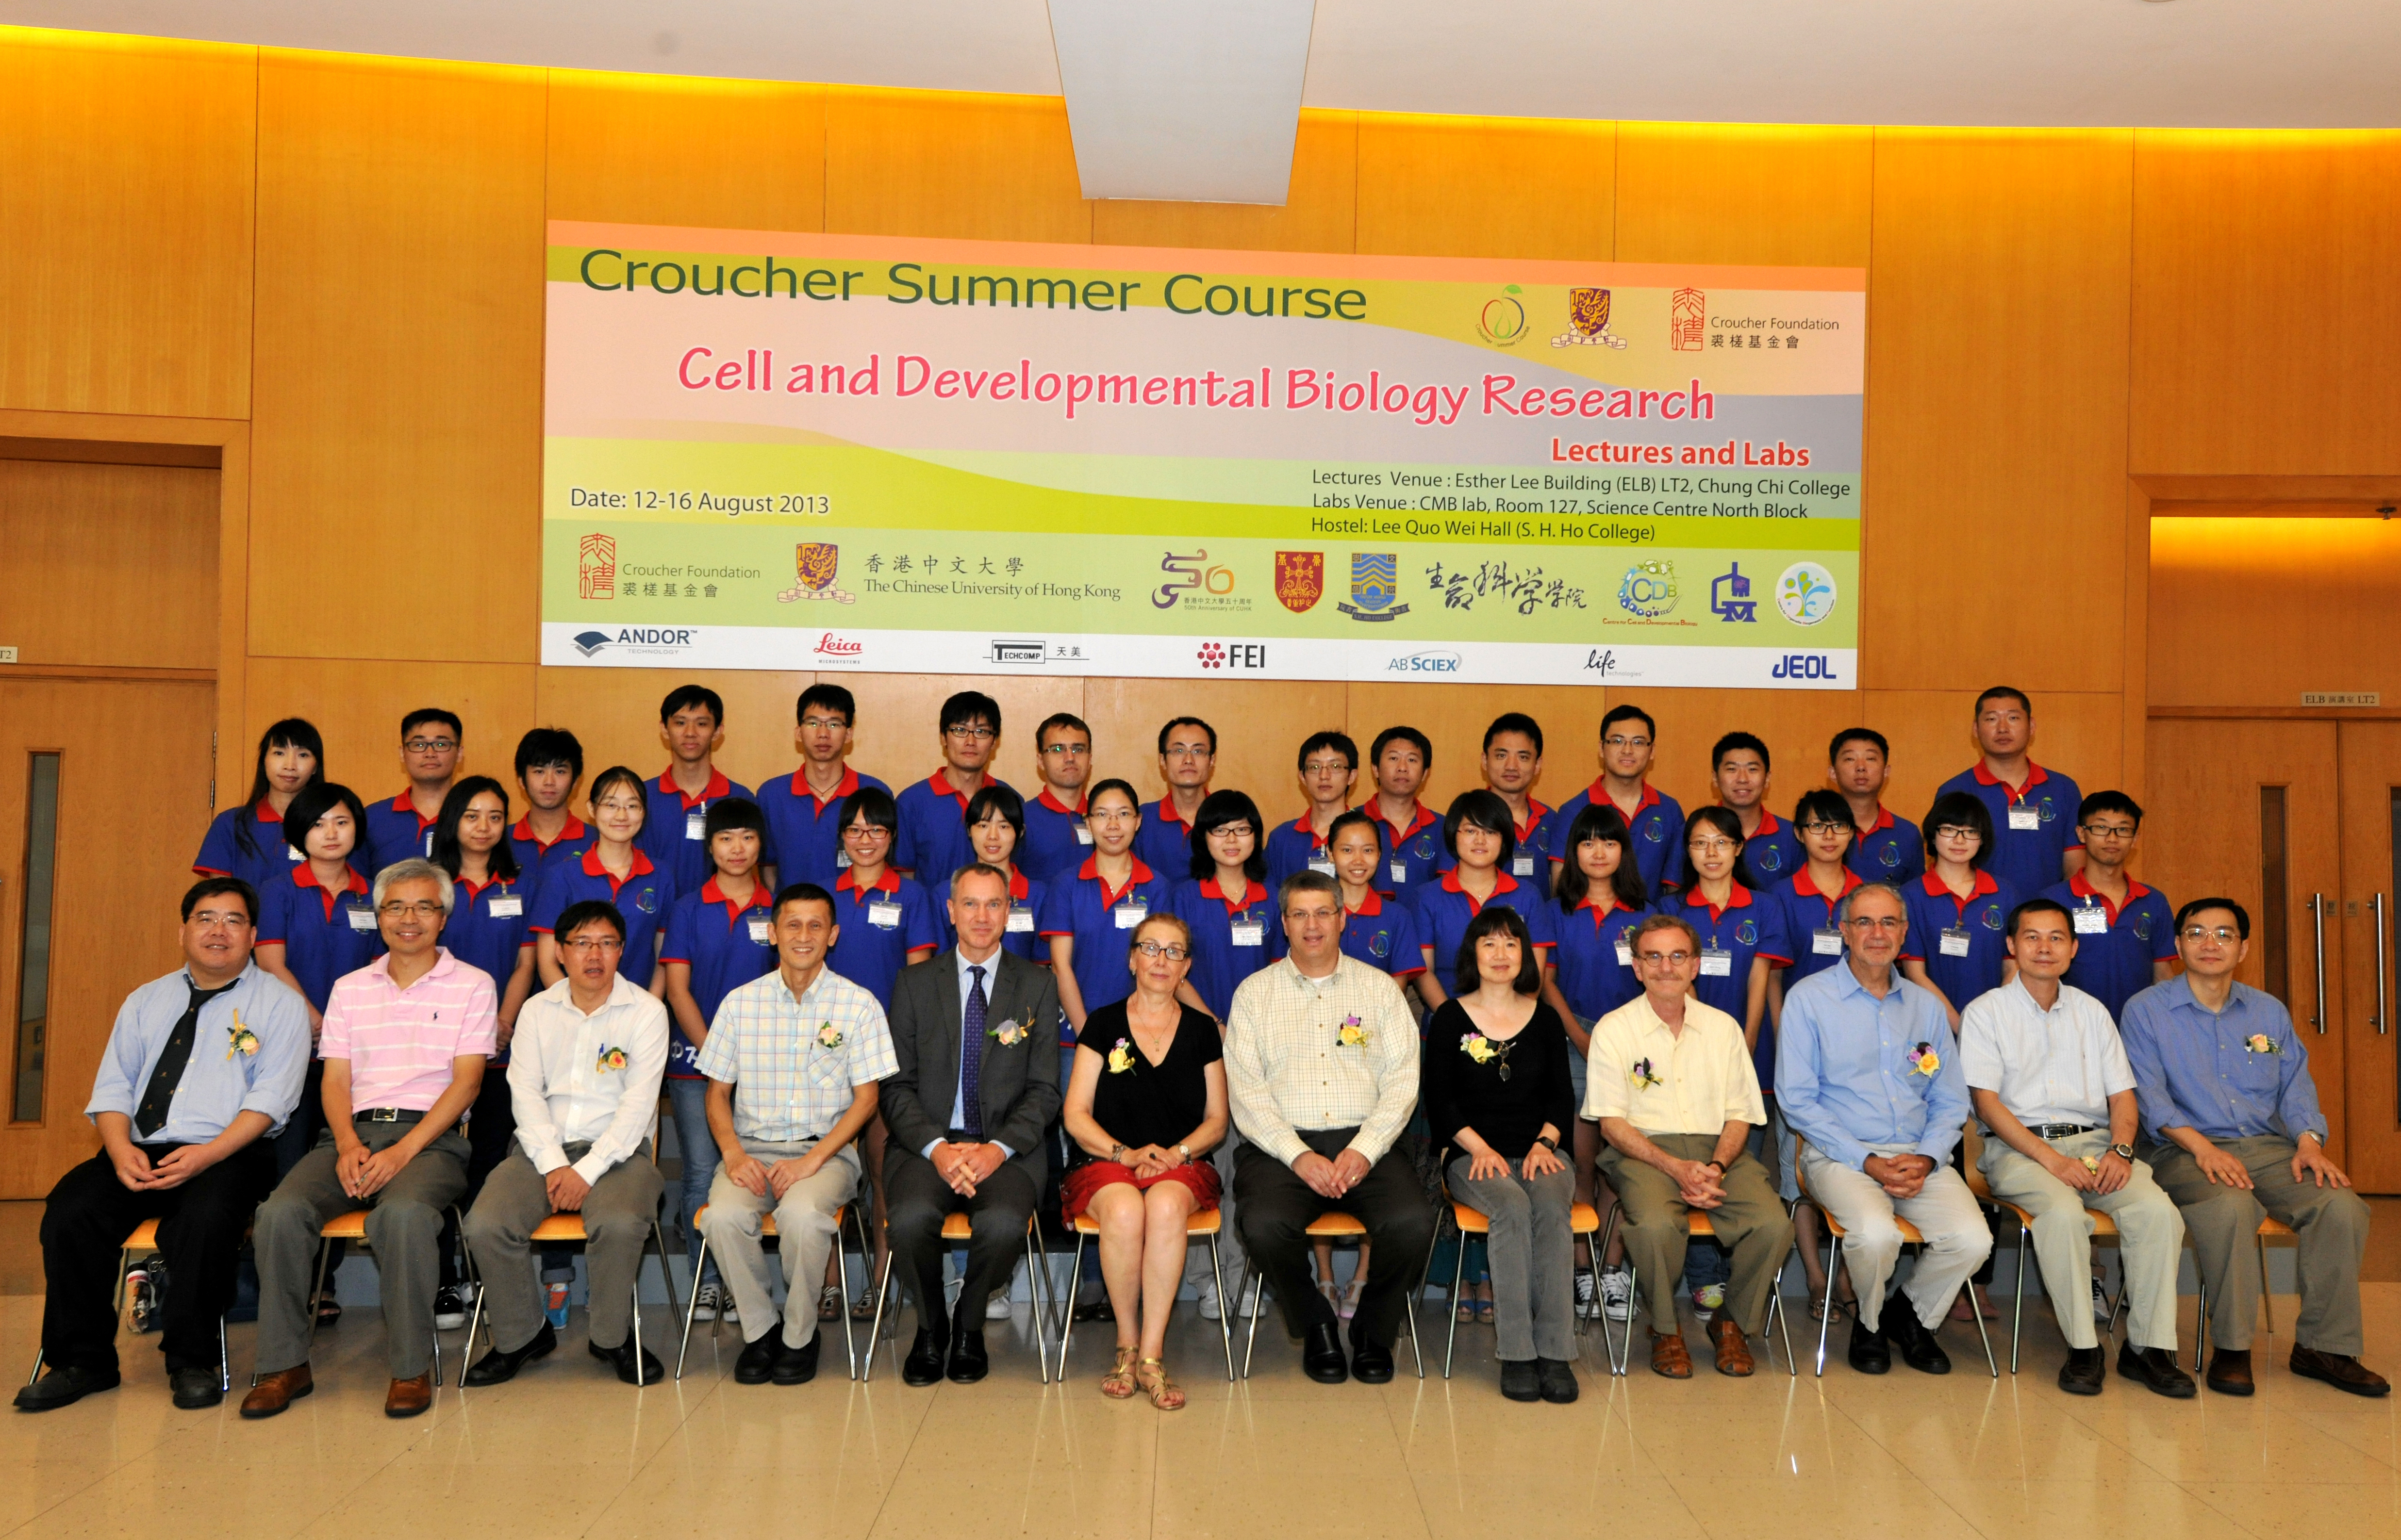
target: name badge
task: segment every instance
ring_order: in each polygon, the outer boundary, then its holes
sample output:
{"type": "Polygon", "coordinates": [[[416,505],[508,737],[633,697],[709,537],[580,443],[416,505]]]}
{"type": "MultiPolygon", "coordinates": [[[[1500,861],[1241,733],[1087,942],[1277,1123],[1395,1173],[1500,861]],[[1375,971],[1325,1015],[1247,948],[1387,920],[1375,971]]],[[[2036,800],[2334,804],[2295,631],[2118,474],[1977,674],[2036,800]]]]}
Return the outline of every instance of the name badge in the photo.
{"type": "Polygon", "coordinates": [[[772,943],[770,920],[763,918],[753,918],[748,921],[748,938],[755,944],[765,945],[772,943]]]}
{"type": "Polygon", "coordinates": [[[523,914],[523,897],[519,894],[507,894],[492,898],[489,906],[490,916],[497,918],[520,918],[523,914]]]}
{"type": "Polygon", "coordinates": [[[1840,930],[1829,927],[1814,930],[1812,936],[1812,954],[1818,956],[1842,956],[1844,947],[1840,930]]]}
{"type": "Polygon", "coordinates": [[[350,930],[356,932],[371,932],[377,929],[376,916],[372,908],[359,907],[348,907],[346,911],[350,930]]]}
{"type": "Polygon", "coordinates": [[[1309,869],[1331,877],[1336,875],[1335,866],[1329,856],[1317,856],[1310,859],[1309,863],[1309,869]]]}
{"type": "Polygon", "coordinates": [[[1943,930],[1940,936],[1940,954],[1946,957],[1966,957],[1970,955],[1970,934],[1963,927],[1951,927],[1943,930]]]}
{"type": "Polygon", "coordinates": [[[296,863],[303,861],[305,857],[304,852],[298,849],[287,845],[287,857],[290,862],[296,863]]]}
{"type": "Polygon", "coordinates": [[[1082,846],[1091,846],[1094,842],[1091,832],[1086,824],[1079,822],[1075,825],[1075,835],[1077,843],[1082,846]]]}
{"type": "Polygon", "coordinates": [[[1407,879],[1407,865],[1406,862],[1396,860],[1390,863],[1388,869],[1391,881],[1396,885],[1405,883],[1407,879]]]}
{"type": "Polygon", "coordinates": [[[868,917],[871,924],[879,928],[892,929],[900,925],[902,915],[901,906],[898,902],[878,901],[870,903],[868,917]]]}
{"type": "Polygon", "coordinates": [[[1730,977],[1733,970],[1733,954],[1727,949],[1705,946],[1702,950],[1700,971],[1702,976],[1730,977]]]}
{"type": "Polygon", "coordinates": [[[1010,933],[1032,934],[1036,931],[1036,916],[1030,908],[1013,908],[1008,916],[1006,930],[1010,933]]]}
{"type": "Polygon", "coordinates": [[[1619,965],[1628,967],[1633,965],[1633,955],[1629,940],[1622,936],[1615,942],[1615,957],[1619,965]]]}
{"type": "Polygon", "coordinates": [[[2040,812],[2037,808],[2022,805],[2013,805],[2007,811],[2007,827],[2013,831],[2038,831],[2041,825],[2040,812]]]}
{"type": "Polygon", "coordinates": [[[2083,906],[2072,910],[2074,933],[2079,935],[2092,934],[2106,934],[2109,928],[2108,917],[2106,910],[2097,906],[2083,906]]]}
{"type": "Polygon", "coordinates": [[[706,818],[705,810],[694,810],[687,811],[685,829],[685,838],[690,840],[699,840],[705,838],[706,818]]]}
{"type": "Polygon", "coordinates": [[[1133,901],[1120,902],[1111,909],[1116,930],[1126,930],[1137,928],[1147,916],[1146,904],[1133,901]]]}
{"type": "Polygon", "coordinates": [[[1230,945],[1242,947],[1252,947],[1264,946],[1265,927],[1263,921],[1255,920],[1234,921],[1229,927],[1230,945]]]}
{"type": "Polygon", "coordinates": [[[838,869],[846,869],[852,866],[853,863],[846,851],[838,849],[835,863],[838,869]]]}
{"type": "Polygon", "coordinates": [[[1534,857],[1522,853],[1515,856],[1512,865],[1513,875],[1521,878],[1528,878],[1533,876],[1535,871],[1534,857]]]}

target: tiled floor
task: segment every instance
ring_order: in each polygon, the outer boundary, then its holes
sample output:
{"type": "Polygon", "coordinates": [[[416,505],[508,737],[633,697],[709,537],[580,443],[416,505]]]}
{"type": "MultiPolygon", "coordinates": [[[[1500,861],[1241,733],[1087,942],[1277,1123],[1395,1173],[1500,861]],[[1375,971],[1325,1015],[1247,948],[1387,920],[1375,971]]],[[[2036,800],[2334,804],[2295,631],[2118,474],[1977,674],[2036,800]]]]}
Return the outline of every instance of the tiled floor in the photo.
{"type": "MultiPolygon", "coordinates": [[[[268,1423],[172,1409],[152,1339],[126,1339],[126,1386],[38,1418],[0,1411],[0,1528],[61,1540],[89,1534],[268,1540],[407,1528],[446,1536],[1138,1536],[1447,1537],[1609,1529],[1652,1540],[1737,1540],[1824,1528],[1849,1540],[2031,1540],[2053,1534],[2202,1540],[2324,1540],[2401,1533],[2401,1401],[2360,1401],[2284,1372],[2285,1340],[2259,1342],[2259,1396],[2171,1404],[2114,1380],[2099,1399],[2067,1398],[2052,1383],[2063,1352],[2046,1316],[2031,1329],[2024,1373],[1989,1378],[1971,1331],[1950,1328],[1953,1375],[1862,1378],[1834,1358],[1822,1381],[1763,1358],[1757,1379],[1663,1383],[1644,1370],[1613,1381],[1591,1338],[1576,1406],[1513,1405],[1497,1395],[1489,1329],[1462,1329],[1456,1378],[1402,1376],[1388,1387],[1314,1385],[1272,1320],[1263,1326],[1255,1378],[1228,1386],[1214,1325],[1180,1315],[1170,1356],[1192,1404],[1173,1415],[1100,1397],[1110,1329],[1079,1329],[1064,1386],[1037,1383],[1025,1313],[993,1335],[994,1376],[977,1387],[905,1388],[888,1345],[869,1385],[846,1383],[833,1351],[817,1383],[793,1389],[733,1383],[734,1336],[696,1343],[685,1381],[635,1392],[584,1354],[580,1309],[559,1353],[504,1387],[464,1395],[449,1388],[415,1422],[382,1418],[382,1332],[369,1308],[321,1339],[316,1394],[268,1423]]],[[[2367,1285],[2370,1363],[2401,1370],[2401,1284],[2367,1285]]],[[[31,1363],[40,1299],[0,1299],[0,1363],[31,1363]]],[[[232,1339],[237,1370],[250,1362],[250,1328],[232,1339]]]]}

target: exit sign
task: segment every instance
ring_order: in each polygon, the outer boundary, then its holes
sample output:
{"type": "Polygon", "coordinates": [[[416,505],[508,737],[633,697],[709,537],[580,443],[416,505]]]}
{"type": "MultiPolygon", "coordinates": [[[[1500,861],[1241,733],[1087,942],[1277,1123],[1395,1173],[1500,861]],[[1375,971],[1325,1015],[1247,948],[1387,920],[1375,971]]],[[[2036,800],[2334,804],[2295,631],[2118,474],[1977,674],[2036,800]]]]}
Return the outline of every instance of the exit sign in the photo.
{"type": "Polygon", "coordinates": [[[2373,691],[2354,692],[2302,692],[2301,704],[2305,707],[2380,707],[2380,692],[2373,691]]]}

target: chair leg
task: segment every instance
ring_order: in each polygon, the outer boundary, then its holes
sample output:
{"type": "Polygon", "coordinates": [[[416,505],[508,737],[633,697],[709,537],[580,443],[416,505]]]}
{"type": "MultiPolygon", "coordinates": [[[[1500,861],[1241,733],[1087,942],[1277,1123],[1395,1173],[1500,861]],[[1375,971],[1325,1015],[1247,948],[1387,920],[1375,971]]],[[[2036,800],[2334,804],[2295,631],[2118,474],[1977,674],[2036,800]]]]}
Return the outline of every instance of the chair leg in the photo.
{"type": "MultiPolygon", "coordinates": [[[[892,1256],[887,1250],[878,1284],[876,1305],[871,1326],[871,1334],[859,1377],[862,1384],[871,1379],[874,1354],[881,1340],[881,1329],[888,1294],[892,1256]]],[[[921,1301],[919,1306],[921,1312],[934,1307],[921,1301]]]]}
{"type": "Polygon", "coordinates": [[[2265,1320],[2264,1334],[2272,1339],[2274,1335],[2273,1319],[2272,1294],[2271,1290],[2266,1236],[2263,1233],[2256,1237],[2260,1276],[2260,1297],[2265,1320]]]}
{"type": "MultiPolygon", "coordinates": [[[[1250,1377],[1255,1351],[1259,1315],[1263,1307],[1264,1275],[1255,1265],[1250,1268],[1252,1288],[1245,1352],[1243,1356],[1242,1376],[1245,1381],[1250,1377]]],[[[1224,1295],[1220,1293],[1221,1317],[1224,1306],[1224,1295]]]]}
{"type": "Polygon", "coordinates": [[[1043,1264],[1045,1259],[1039,1244],[1038,1220],[1029,1217],[1025,1243],[1031,1301],[1036,1335],[1037,1369],[1041,1383],[1047,1385],[1050,1382],[1047,1329],[1047,1321],[1050,1306],[1050,1292],[1043,1264]]]}
{"type": "Polygon", "coordinates": [[[2023,1310],[2026,1274],[2027,1251],[2030,1229],[2024,1221],[2021,1220],[2017,1249],[2011,1337],[2011,1370],[2013,1375],[2019,1371],[2023,1310]]]}
{"type": "Polygon", "coordinates": [[[1990,1336],[1981,1306],[1977,1304],[1971,1281],[1962,1286],[1967,1289],[1974,1318],[1988,1363],[1988,1371],[1993,1379],[1998,1380],[1998,1369],[1990,1336]]]}
{"type": "Polygon", "coordinates": [[[1420,1342],[1419,1324],[1416,1312],[1412,1309],[1405,1312],[1416,1370],[1417,1377],[1422,1381],[1426,1376],[1425,1356],[1420,1342]]]}
{"type": "Polygon", "coordinates": [[[229,1358],[227,1343],[226,1322],[225,1316],[221,1315],[219,1320],[220,1356],[220,1394],[229,1393],[230,1387],[229,1358]]]}
{"type": "Polygon", "coordinates": [[[707,1239],[703,1235],[700,1248],[694,1260],[695,1289],[685,1310],[682,1335],[674,1378],[679,1382],[683,1375],[697,1303],[698,1281],[707,1255],[707,1239]]]}
{"type": "Polygon", "coordinates": [[[1822,1379],[1826,1362],[1828,1332],[1832,1317],[1832,1302],[1834,1285],[1839,1267],[1842,1238],[1839,1234],[1831,1235],[1824,1295],[1821,1304],[1819,1338],[1816,1364],[1816,1376],[1822,1379]]]}
{"type": "Polygon", "coordinates": [[[1459,1234],[1453,1279],[1450,1288],[1448,1308],[1446,1313],[1447,1320],[1445,1360],[1443,1376],[1446,1380],[1450,1379],[1459,1313],[1459,1306],[1463,1282],[1463,1263],[1466,1235],[1462,1229],[1459,1234]]]}
{"type": "MultiPolygon", "coordinates": [[[[1228,1382],[1232,1383],[1236,1378],[1231,1343],[1230,1320],[1222,1307],[1227,1297],[1223,1288],[1223,1277],[1217,1234],[1208,1236],[1210,1247],[1214,1284],[1221,1304],[1219,1323],[1228,1382]]],[[[1063,1350],[1062,1374],[1063,1380],[1063,1350]]]]}
{"type": "Polygon", "coordinates": [[[1791,1261],[1791,1253],[1781,1261],[1771,1285],[1771,1313],[1782,1342],[1790,1375],[1797,1379],[1797,1359],[1793,1353],[1789,1332],[1789,1311],[1783,1306],[1779,1282],[1791,1261]]]}
{"type": "MultiPolygon", "coordinates": [[[[1600,1323],[1604,1340],[1604,1352],[1613,1376],[1625,1374],[1624,1358],[1630,1357],[1631,1311],[1626,1325],[1626,1352],[1621,1356],[1606,1313],[1606,1304],[1600,1286],[1600,1274],[1605,1269],[1605,1256],[1618,1224],[1620,1208],[1613,1206],[1597,1240],[1593,1254],[1596,1273],[1596,1309],[1600,1312],[1600,1323]]],[[[1634,1275],[1629,1268],[1629,1282],[1634,1275]]]]}
{"type": "MultiPolygon", "coordinates": [[[[855,1381],[858,1374],[858,1353],[850,1306],[846,1253],[844,1248],[843,1220],[846,1213],[856,1219],[856,1204],[847,1204],[837,1213],[834,1247],[841,1316],[844,1333],[846,1371],[848,1377],[855,1381]]],[[[857,1226],[862,1246],[862,1266],[867,1266],[871,1259],[866,1249],[863,1220],[857,1226]]]]}
{"type": "Polygon", "coordinates": [[[2208,1302],[2205,1280],[2197,1281],[2194,1346],[2190,1371],[2198,1375],[2203,1369],[2204,1343],[2208,1334],[2208,1302]]]}
{"type": "Polygon", "coordinates": [[[1063,1384],[1065,1377],[1065,1361],[1072,1340],[1074,1303],[1079,1290],[1085,1237],[1076,1233],[1076,1245],[1066,1296],[1067,1309],[1060,1329],[1061,1343],[1058,1353],[1057,1380],[1063,1384]]]}
{"type": "MultiPolygon", "coordinates": [[[[652,1237],[661,1265],[663,1283],[667,1298],[670,1322],[674,1321],[680,1313],[675,1294],[672,1272],[665,1247],[664,1229],[665,1201],[663,1197],[659,1212],[654,1217],[652,1226],[652,1237]]],[[[638,1316],[639,1310],[638,1283],[639,1267],[638,1262],[636,1287],[636,1310],[638,1316]]]]}

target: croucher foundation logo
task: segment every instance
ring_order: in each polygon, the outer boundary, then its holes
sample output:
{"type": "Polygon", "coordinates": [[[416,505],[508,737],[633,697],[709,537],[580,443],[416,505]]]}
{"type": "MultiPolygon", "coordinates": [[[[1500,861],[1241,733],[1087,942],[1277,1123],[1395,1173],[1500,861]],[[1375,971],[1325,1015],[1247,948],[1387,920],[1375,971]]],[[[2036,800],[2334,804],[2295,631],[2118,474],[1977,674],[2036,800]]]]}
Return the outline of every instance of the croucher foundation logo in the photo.
{"type": "Polygon", "coordinates": [[[1407,613],[1410,606],[1393,603],[1398,596],[1397,555],[1391,552],[1353,552],[1351,585],[1351,603],[1337,605],[1339,610],[1355,620],[1379,623],[1407,613]]]}
{"type": "Polygon", "coordinates": [[[800,600],[829,600],[843,604],[855,603],[855,595],[839,588],[835,583],[838,567],[838,545],[828,542],[802,542],[795,547],[796,585],[776,594],[779,603],[789,603],[800,600]]]}
{"type": "Polygon", "coordinates": [[[1697,351],[1704,348],[1707,321],[1707,294],[1696,288],[1687,287],[1674,291],[1670,298],[1670,347],[1674,351],[1697,351]]]}
{"type": "Polygon", "coordinates": [[[1568,292],[1568,311],[1571,330],[1551,339],[1553,348],[1598,345],[1622,349],[1627,346],[1626,340],[1611,333],[1607,330],[1612,309],[1612,292],[1606,288],[1572,287],[1568,292]]]}
{"type": "Polygon", "coordinates": [[[578,559],[579,597],[585,600],[610,600],[615,597],[616,543],[612,537],[596,532],[584,535],[579,541],[578,559]]]}

